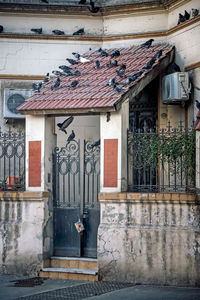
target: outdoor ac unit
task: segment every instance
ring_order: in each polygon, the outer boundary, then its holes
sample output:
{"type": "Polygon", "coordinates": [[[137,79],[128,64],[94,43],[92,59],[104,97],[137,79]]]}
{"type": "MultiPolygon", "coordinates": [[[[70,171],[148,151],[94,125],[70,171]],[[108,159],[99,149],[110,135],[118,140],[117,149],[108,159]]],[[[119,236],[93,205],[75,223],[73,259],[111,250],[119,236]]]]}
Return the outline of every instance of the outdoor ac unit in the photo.
{"type": "Polygon", "coordinates": [[[168,104],[176,102],[180,102],[188,100],[189,98],[190,89],[189,76],[187,72],[177,72],[164,76],[162,80],[162,97],[163,103],[168,104]]]}
{"type": "Polygon", "coordinates": [[[25,101],[25,99],[29,98],[32,94],[33,93],[32,90],[17,89],[5,88],[4,91],[4,118],[11,118],[20,119],[25,118],[25,115],[20,114],[20,113],[17,109],[17,107],[25,101]]]}

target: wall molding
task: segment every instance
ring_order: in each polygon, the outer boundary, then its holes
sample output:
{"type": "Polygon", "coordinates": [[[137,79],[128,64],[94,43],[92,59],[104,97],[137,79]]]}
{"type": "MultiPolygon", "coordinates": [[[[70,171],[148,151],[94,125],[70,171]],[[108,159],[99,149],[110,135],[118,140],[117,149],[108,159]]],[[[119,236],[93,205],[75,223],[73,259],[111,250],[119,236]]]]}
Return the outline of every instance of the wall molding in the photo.
{"type": "Polygon", "coordinates": [[[200,68],[200,60],[199,62],[186,66],[185,69],[186,72],[197,68],[200,68]]]}

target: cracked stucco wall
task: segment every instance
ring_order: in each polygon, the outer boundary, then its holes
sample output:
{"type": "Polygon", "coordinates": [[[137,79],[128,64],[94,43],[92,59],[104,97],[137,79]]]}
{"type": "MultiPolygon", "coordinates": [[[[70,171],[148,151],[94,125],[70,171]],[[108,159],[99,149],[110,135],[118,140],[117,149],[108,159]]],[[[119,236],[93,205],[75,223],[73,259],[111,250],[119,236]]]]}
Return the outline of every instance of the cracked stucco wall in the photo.
{"type": "Polygon", "coordinates": [[[43,238],[50,238],[48,226],[51,226],[51,220],[50,215],[46,212],[44,215],[45,207],[48,202],[48,198],[42,196],[34,195],[34,193],[27,195],[27,192],[18,194],[19,193],[0,192],[0,273],[8,274],[31,275],[37,275],[42,266],[43,258],[49,250],[49,245],[43,248],[43,238]]]}
{"type": "Polygon", "coordinates": [[[188,200],[180,201],[167,200],[157,201],[138,201],[134,199],[114,200],[110,199],[108,200],[101,200],[101,220],[98,233],[98,258],[100,277],[101,279],[111,281],[121,281],[132,282],[140,284],[149,284],[199,286],[200,282],[200,271],[199,267],[200,259],[200,204],[188,200]]]}

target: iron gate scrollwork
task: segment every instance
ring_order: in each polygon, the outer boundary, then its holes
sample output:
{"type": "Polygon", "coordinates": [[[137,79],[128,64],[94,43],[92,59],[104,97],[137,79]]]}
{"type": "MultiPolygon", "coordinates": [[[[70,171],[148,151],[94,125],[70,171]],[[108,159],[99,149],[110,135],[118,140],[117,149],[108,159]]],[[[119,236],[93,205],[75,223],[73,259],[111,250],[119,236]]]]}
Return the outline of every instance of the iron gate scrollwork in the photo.
{"type": "Polygon", "coordinates": [[[97,231],[99,223],[99,204],[98,200],[100,169],[100,146],[92,144],[90,141],[83,141],[83,147],[80,143],[80,141],[72,140],[66,147],[56,148],[53,154],[53,183],[54,205],[54,254],[56,255],[81,256],[96,257],[97,231]],[[74,225],[79,219],[83,222],[85,229],[81,234],[77,232],[74,225]],[[83,153],[83,159],[79,158],[83,153]]]}

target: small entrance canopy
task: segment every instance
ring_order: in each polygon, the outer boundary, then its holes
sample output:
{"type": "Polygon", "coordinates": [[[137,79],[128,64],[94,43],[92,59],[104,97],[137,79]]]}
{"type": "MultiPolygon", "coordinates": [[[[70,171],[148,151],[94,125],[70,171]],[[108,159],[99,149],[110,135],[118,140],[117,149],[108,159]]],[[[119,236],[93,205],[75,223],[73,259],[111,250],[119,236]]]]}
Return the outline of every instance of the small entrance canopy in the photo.
{"type": "Polygon", "coordinates": [[[55,78],[49,82],[44,84],[41,89],[23,103],[18,109],[22,114],[41,115],[51,115],[82,114],[108,112],[119,110],[123,101],[127,99],[129,96],[134,97],[142,90],[163,70],[174,60],[174,47],[167,44],[158,44],[148,47],[136,46],[129,48],[110,49],[106,50],[107,56],[98,50],[94,51],[90,51],[83,55],[88,61],[83,63],[77,58],[77,64],[70,66],[70,73],[60,72],[59,76],[60,80],[60,86],[52,88],[57,79],[55,78]],[[71,85],[75,80],[77,85],[73,87],[71,85]],[[99,68],[97,65],[99,61],[99,68]]]}

